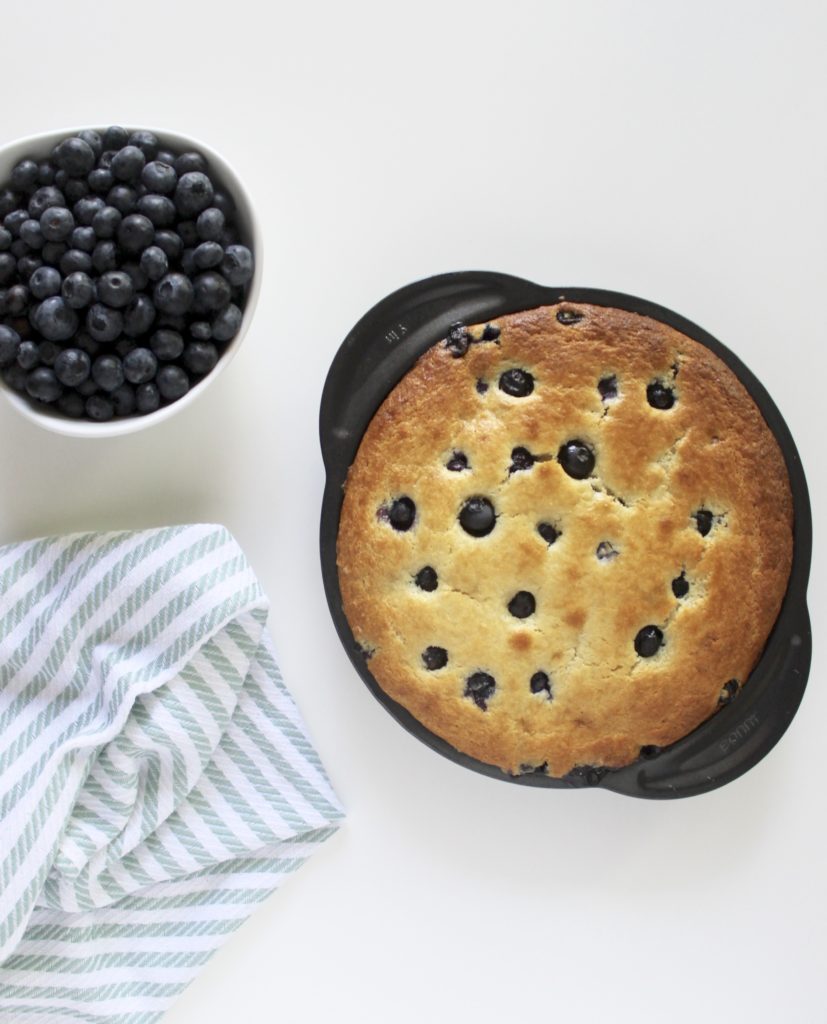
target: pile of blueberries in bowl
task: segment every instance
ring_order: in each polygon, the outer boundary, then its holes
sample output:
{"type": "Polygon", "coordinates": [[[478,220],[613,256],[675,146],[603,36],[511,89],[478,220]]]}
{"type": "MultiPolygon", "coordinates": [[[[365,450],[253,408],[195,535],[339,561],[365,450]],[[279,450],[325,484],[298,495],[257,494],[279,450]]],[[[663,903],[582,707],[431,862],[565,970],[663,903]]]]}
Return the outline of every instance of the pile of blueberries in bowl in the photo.
{"type": "Polygon", "coordinates": [[[9,181],[0,185],[0,372],[4,384],[39,409],[50,409],[60,416],[97,421],[150,414],[182,398],[212,370],[240,330],[255,266],[249,238],[243,236],[234,197],[223,188],[202,152],[168,149],[152,131],[111,127],[103,131],[88,129],[62,139],[45,155],[30,154],[14,164],[9,181]]]}

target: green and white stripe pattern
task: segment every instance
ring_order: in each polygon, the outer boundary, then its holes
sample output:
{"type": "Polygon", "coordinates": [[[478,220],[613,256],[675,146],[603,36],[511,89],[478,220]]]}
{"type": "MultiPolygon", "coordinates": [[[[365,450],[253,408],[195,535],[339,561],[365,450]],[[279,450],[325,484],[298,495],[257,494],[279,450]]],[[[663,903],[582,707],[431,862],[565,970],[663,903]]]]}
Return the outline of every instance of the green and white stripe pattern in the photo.
{"type": "Polygon", "coordinates": [[[232,535],[222,527],[196,525],[137,532],[73,535],[0,547],[0,1021],[147,1024],[158,1019],[231,932],[339,826],[341,809],[276,665],[266,625],[268,602],[232,535]]]}

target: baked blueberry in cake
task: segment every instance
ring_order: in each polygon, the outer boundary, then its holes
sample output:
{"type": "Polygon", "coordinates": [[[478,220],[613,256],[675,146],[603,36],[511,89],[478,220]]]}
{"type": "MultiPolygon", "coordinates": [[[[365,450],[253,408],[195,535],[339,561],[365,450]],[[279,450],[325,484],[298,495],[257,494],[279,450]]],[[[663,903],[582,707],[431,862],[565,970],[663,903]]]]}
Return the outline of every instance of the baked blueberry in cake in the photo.
{"type": "Polygon", "coordinates": [[[431,731],[460,751],[512,774],[536,770],[556,777],[623,766],[673,743],[739,696],[766,644],[786,590],[792,559],[792,499],[783,456],[760,411],[733,372],[709,349],[657,320],[612,308],[563,302],[474,326],[452,325],[445,340],[431,347],[388,395],[368,426],[347,478],[336,550],[344,613],[380,687],[431,731]]]}

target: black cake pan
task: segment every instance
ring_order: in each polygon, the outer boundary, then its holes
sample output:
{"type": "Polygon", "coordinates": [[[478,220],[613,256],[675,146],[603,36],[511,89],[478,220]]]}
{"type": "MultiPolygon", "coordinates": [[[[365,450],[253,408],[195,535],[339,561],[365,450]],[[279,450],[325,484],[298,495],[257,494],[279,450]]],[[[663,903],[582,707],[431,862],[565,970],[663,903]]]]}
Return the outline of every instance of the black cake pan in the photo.
{"type": "Polygon", "coordinates": [[[805,476],[791,433],[765,388],[729,349],[691,321],[655,303],[621,293],[587,288],[544,287],[526,280],[490,272],[461,272],[431,277],[398,290],[374,306],[348,334],[331,365],[323,393],[320,414],[321,447],[326,471],[320,534],[322,572],[329,607],[337,632],[356,670],[373,694],[404,728],[434,750],[468,769],[517,784],[553,788],[602,788],[641,798],[674,798],[702,794],[734,780],[763,758],[785,733],[802,699],[811,663],[811,632],[806,600],[812,541],[811,513],[805,476]],[[787,464],[794,504],[794,547],[792,569],[781,611],[760,660],[734,700],[684,738],[646,758],[617,770],[583,766],[561,779],[536,772],[514,776],[456,750],[417,721],[409,712],[386,695],[373,677],[344,615],[336,562],[336,542],[346,476],[368,424],[386,396],[427,349],[446,337],[449,325],[457,321],[473,324],[563,300],[618,308],[656,319],[705,345],[732,369],[755,401],[778,442],[787,464]]]}

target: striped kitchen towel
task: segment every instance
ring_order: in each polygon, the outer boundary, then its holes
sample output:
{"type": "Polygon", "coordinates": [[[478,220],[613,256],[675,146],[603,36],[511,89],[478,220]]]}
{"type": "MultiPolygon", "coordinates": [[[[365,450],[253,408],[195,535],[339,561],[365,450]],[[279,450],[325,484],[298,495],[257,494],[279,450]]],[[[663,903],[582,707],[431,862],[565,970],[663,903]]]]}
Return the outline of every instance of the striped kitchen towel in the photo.
{"type": "Polygon", "coordinates": [[[0,1021],[144,1024],[157,1021],[229,934],[337,828],[343,813],[279,672],[266,628],[268,602],[232,535],[220,526],[191,525],[147,531],[73,535],[0,547],[0,1021]]]}

